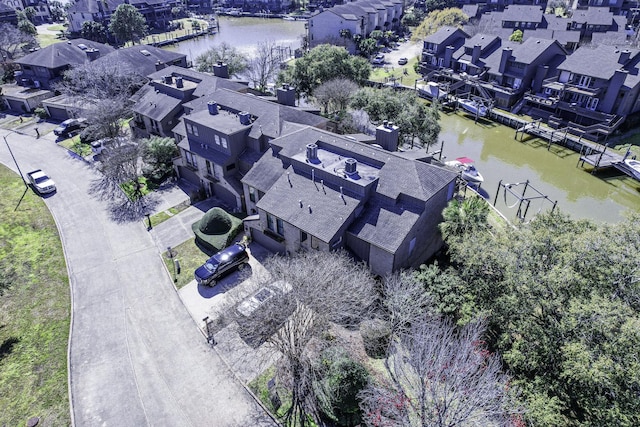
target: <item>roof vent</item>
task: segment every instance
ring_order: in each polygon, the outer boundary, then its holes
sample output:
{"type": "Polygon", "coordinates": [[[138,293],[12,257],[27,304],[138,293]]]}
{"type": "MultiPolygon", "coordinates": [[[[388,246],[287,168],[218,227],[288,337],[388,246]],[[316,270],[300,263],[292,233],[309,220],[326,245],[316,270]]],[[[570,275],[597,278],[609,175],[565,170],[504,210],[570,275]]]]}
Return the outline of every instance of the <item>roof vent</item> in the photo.
{"type": "Polygon", "coordinates": [[[352,175],[357,173],[357,162],[355,159],[351,158],[347,158],[345,161],[345,171],[348,175],[352,175]]]}
{"type": "Polygon", "coordinates": [[[239,116],[240,122],[242,125],[247,125],[251,124],[251,115],[249,112],[243,111],[245,112],[241,112],[237,115],[239,116]]]}
{"type": "Polygon", "coordinates": [[[183,88],[184,86],[183,82],[183,78],[180,76],[176,76],[175,81],[177,89],[178,88],[183,88]]]}
{"type": "Polygon", "coordinates": [[[171,75],[166,75],[162,78],[164,79],[164,83],[170,85],[173,83],[173,76],[171,75]]]}
{"type": "Polygon", "coordinates": [[[207,101],[208,110],[210,115],[217,115],[218,113],[218,107],[217,103],[213,101],[209,101],[208,103],[207,101]]]}

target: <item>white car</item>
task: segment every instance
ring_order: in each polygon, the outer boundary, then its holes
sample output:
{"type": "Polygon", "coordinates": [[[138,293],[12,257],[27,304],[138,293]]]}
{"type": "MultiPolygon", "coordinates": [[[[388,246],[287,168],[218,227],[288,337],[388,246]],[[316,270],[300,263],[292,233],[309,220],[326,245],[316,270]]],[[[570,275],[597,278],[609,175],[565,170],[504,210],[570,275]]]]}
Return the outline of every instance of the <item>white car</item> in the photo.
{"type": "Polygon", "coordinates": [[[384,64],[385,60],[385,56],[382,54],[378,54],[372,61],[373,64],[376,65],[380,65],[384,64]]]}
{"type": "Polygon", "coordinates": [[[54,181],[40,169],[38,169],[28,173],[27,176],[29,181],[38,193],[43,194],[51,193],[56,191],[56,187],[54,181]]]}

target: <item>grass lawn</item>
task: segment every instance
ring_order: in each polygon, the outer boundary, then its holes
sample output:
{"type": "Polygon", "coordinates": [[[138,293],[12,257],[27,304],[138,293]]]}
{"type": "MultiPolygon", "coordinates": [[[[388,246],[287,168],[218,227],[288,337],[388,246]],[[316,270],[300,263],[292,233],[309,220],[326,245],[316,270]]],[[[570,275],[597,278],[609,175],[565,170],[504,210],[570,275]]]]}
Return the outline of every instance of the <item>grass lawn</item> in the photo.
{"type": "Polygon", "coordinates": [[[291,404],[289,395],[289,391],[285,388],[276,385],[277,394],[281,401],[280,407],[276,410],[272,403],[268,386],[269,381],[274,378],[275,372],[275,367],[271,366],[258,377],[248,384],[250,389],[259,399],[270,412],[280,418],[284,415],[291,404]]]}
{"type": "Polygon", "coordinates": [[[22,180],[11,171],[0,164],[0,280],[8,280],[12,285],[0,298],[0,409],[0,426],[24,426],[29,418],[36,416],[41,418],[39,425],[56,426],[67,426],[71,424],[68,394],[67,369],[67,348],[69,328],[70,302],[68,277],[60,239],[54,222],[42,199],[30,189],[23,195],[25,189],[22,180]]]}
{"type": "Polygon", "coordinates": [[[422,76],[414,71],[414,65],[419,59],[415,58],[408,58],[409,62],[402,66],[395,64],[386,64],[381,67],[374,67],[370,76],[370,80],[385,83],[391,81],[392,78],[395,78],[397,83],[405,86],[414,87],[416,80],[421,78],[422,76]],[[406,69],[407,74],[403,74],[406,69]]]}
{"type": "MultiPolygon", "coordinates": [[[[140,185],[140,192],[142,196],[149,194],[154,191],[157,187],[157,185],[153,183],[145,177],[143,175],[137,179],[140,185]]],[[[131,181],[120,184],[120,186],[129,199],[133,200],[136,199],[135,190],[135,186],[134,181],[131,181]]]]}
{"type": "Polygon", "coordinates": [[[66,29],[65,25],[61,24],[55,24],[48,27],[47,28],[48,31],[62,31],[66,30],[66,29]]]}
{"type": "Polygon", "coordinates": [[[39,44],[40,48],[43,48],[56,43],[63,41],[59,36],[60,35],[46,33],[48,34],[38,34],[36,37],[39,44]]]}
{"type": "MultiPolygon", "coordinates": [[[[173,216],[176,215],[189,207],[191,203],[185,202],[173,207],[172,207],[165,211],[163,211],[153,215],[150,217],[152,226],[155,226],[169,219],[173,216]]],[[[149,226],[148,225],[145,218],[145,225],[149,226]]]]}
{"type": "MultiPolygon", "coordinates": [[[[171,249],[175,259],[179,260],[181,268],[181,273],[176,275],[177,279],[175,283],[178,289],[182,288],[194,279],[193,272],[199,267],[210,257],[196,245],[194,239],[190,239],[171,249]]],[[[162,257],[169,272],[173,277],[174,271],[173,260],[168,256],[168,252],[166,251],[162,253],[162,257]]]]}
{"type": "Polygon", "coordinates": [[[82,157],[89,156],[92,152],[90,144],[85,144],[80,142],[80,135],[75,136],[64,140],[59,142],[58,145],[62,146],[74,152],[82,157]]]}

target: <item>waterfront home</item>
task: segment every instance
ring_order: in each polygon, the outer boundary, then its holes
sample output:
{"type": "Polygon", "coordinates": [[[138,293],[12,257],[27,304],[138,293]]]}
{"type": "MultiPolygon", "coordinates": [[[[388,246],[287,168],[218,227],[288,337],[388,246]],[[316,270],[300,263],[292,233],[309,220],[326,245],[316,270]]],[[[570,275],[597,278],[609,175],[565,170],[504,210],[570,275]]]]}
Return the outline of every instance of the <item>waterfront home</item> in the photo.
{"type": "Polygon", "coordinates": [[[187,56],[184,54],[163,49],[148,45],[136,45],[118,49],[98,59],[97,62],[104,62],[107,64],[111,64],[115,63],[130,67],[142,76],[147,76],[166,67],[175,66],[186,68],[188,66],[187,61],[187,56]]]}
{"type": "Polygon", "coordinates": [[[381,1],[371,0],[358,0],[353,2],[349,2],[326,9],[311,17],[307,24],[307,33],[309,45],[312,48],[318,45],[328,43],[345,46],[350,53],[355,53],[356,47],[354,39],[355,36],[366,38],[374,30],[388,31],[397,30],[400,26],[400,22],[403,12],[403,2],[399,0],[385,0],[381,1]]]}
{"type": "Polygon", "coordinates": [[[170,66],[148,75],[150,81],[137,92],[132,98],[134,118],[129,124],[135,136],[140,137],[147,137],[154,135],[168,137],[173,137],[172,129],[177,125],[180,117],[184,112],[184,104],[222,88],[240,92],[246,92],[250,89],[244,84],[177,66],[170,66]]]}
{"type": "Polygon", "coordinates": [[[206,95],[183,104],[185,113],[172,131],[180,149],[180,157],[173,162],[179,177],[201,188],[209,196],[214,195],[236,210],[246,211],[246,203],[240,180],[269,147],[269,141],[308,126],[326,128],[329,124],[329,120],[317,115],[292,106],[291,101],[295,99],[295,89],[287,87],[278,89],[278,97],[282,103],[277,103],[249,94],[243,94],[227,89],[207,91],[206,95]]]}
{"type": "Polygon", "coordinates": [[[445,68],[450,68],[453,52],[463,46],[469,35],[459,28],[448,26],[444,26],[439,28],[436,32],[426,37],[423,42],[423,47],[421,60],[421,64],[423,68],[423,73],[436,69],[445,68]]]}
{"type": "Polygon", "coordinates": [[[245,229],[253,239],[272,251],[282,253],[294,253],[300,250],[332,250],[346,248],[362,260],[366,261],[375,274],[384,275],[404,268],[417,267],[438,250],[443,242],[436,226],[442,219],[441,213],[453,196],[457,176],[455,172],[423,162],[406,158],[395,152],[391,152],[316,128],[306,127],[270,141],[270,148],[241,180],[248,213],[255,215],[245,222],[245,229]]]}

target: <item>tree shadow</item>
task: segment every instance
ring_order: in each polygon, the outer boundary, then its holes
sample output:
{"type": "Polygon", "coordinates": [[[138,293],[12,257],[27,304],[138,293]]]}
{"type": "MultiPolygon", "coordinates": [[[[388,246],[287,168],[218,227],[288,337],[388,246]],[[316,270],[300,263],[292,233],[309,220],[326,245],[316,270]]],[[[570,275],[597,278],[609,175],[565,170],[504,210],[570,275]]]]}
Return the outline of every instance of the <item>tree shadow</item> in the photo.
{"type": "Polygon", "coordinates": [[[17,211],[28,190],[29,190],[29,187],[25,187],[25,190],[17,203],[14,209],[14,211],[17,211]]]}
{"type": "Polygon", "coordinates": [[[16,344],[20,342],[19,338],[14,337],[10,337],[6,339],[5,338],[4,342],[0,345],[0,360],[4,359],[6,357],[11,353],[13,348],[16,344]]]}
{"type": "Polygon", "coordinates": [[[159,198],[156,194],[152,193],[143,196],[136,200],[132,200],[127,197],[119,186],[110,180],[102,178],[97,178],[92,180],[89,186],[89,193],[98,200],[109,202],[108,209],[112,220],[117,223],[135,222],[144,219],[147,214],[151,214],[160,202],[159,198]]]}

